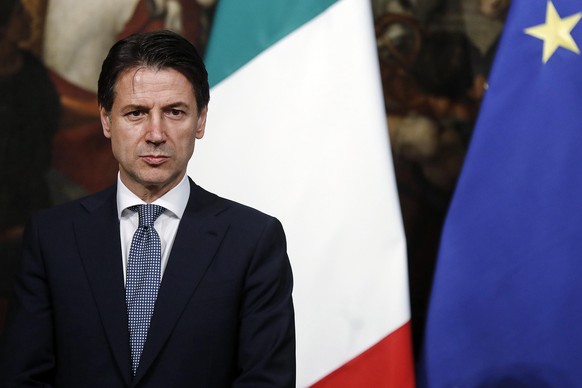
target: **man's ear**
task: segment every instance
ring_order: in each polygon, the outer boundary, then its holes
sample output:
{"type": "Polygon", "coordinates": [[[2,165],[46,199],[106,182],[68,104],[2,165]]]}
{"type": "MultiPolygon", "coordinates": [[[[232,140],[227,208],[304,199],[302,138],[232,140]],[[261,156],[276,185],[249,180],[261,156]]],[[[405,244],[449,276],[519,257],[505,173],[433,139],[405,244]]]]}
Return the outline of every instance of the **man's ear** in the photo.
{"type": "Polygon", "coordinates": [[[102,126],[104,136],[107,138],[111,138],[111,120],[110,115],[108,112],[107,113],[103,107],[100,107],[100,118],[102,126]]]}
{"type": "Polygon", "coordinates": [[[201,139],[204,135],[208,109],[207,105],[201,112],[198,118],[196,127],[195,131],[195,135],[196,139],[201,139]]]}

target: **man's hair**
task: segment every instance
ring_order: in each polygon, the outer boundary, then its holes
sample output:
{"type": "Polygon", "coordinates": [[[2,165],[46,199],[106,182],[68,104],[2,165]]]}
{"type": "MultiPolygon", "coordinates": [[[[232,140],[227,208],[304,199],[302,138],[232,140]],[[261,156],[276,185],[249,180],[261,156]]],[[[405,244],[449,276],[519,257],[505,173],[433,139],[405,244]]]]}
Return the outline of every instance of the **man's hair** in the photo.
{"type": "Polygon", "coordinates": [[[165,69],[172,69],[178,71],[187,78],[192,85],[199,113],[208,105],[209,97],[208,75],[202,59],[195,48],[188,40],[176,33],[166,30],[160,30],[146,33],[135,34],[117,42],[113,45],[103,63],[98,82],[98,104],[107,112],[111,111],[115,96],[115,86],[120,75],[125,71],[142,67],[158,70],[165,69]]]}

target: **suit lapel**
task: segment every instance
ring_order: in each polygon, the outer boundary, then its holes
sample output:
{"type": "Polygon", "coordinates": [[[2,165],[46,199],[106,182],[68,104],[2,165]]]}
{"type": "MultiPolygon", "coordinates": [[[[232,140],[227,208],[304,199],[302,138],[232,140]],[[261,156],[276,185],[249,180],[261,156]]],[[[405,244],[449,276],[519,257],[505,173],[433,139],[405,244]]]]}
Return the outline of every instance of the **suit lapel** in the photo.
{"type": "Polygon", "coordinates": [[[228,224],[223,224],[218,221],[216,215],[224,206],[219,205],[216,196],[205,191],[190,181],[191,191],[187,207],[181,220],[159,291],[147,338],[136,375],[132,383],[136,385],[152,364],[166,342],[183,311],[204,275],[212,260],[228,228],[228,224]]]}
{"type": "Polygon", "coordinates": [[[87,211],[86,217],[75,224],[75,231],[82,260],[101,317],[101,321],[115,359],[127,384],[129,384],[131,377],[129,340],[125,296],[122,267],[119,225],[117,211],[116,194],[115,186],[105,192],[89,198],[82,203],[87,211]]]}

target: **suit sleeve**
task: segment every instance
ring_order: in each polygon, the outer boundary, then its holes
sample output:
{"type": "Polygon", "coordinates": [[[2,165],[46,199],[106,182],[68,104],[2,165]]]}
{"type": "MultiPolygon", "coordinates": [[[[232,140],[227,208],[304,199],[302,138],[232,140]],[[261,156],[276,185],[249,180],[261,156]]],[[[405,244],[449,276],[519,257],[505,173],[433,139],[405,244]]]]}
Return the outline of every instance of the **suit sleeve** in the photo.
{"type": "Polygon", "coordinates": [[[246,277],[245,292],[243,297],[240,329],[238,362],[240,374],[234,383],[233,387],[279,387],[295,387],[296,364],[295,355],[295,336],[294,313],[292,298],[293,281],[291,268],[286,249],[286,241],[282,226],[278,220],[272,218],[265,228],[258,242],[246,277]]]}
{"type": "Polygon", "coordinates": [[[37,224],[32,222],[25,228],[23,255],[20,269],[11,298],[4,335],[2,340],[0,352],[0,387],[50,387],[54,378],[55,358],[53,340],[53,314],[49,290],[39,242],[37,224]]]}

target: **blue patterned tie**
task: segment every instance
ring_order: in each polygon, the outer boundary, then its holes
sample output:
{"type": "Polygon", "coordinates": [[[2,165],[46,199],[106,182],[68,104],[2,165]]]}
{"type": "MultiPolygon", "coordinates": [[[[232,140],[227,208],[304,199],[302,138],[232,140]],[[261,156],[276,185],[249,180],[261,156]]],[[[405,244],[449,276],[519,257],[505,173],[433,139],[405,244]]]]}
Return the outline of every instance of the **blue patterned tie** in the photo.
{"type": "Polygon", "coordinates": [[[126,278],[126,300],[128,312],[128,318],[133,374],[135,375],[146,339],[158,292],[160,282],[161,248],[160,238],[154,227],[154,222],[165,209],[160,206],[148,204],[135,206],[128,208],[139,213],[139,225],[133,237],[128,258],[126,278]]]}

